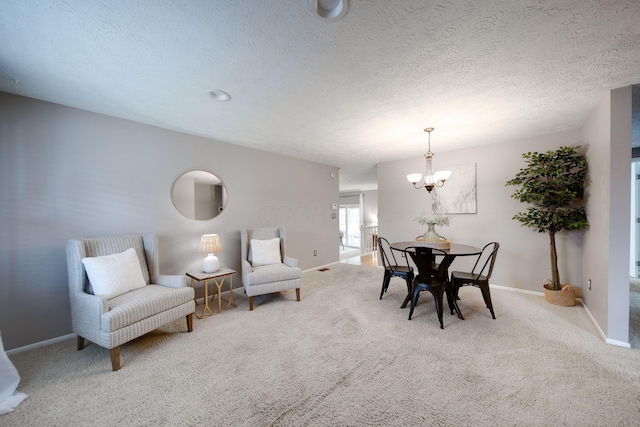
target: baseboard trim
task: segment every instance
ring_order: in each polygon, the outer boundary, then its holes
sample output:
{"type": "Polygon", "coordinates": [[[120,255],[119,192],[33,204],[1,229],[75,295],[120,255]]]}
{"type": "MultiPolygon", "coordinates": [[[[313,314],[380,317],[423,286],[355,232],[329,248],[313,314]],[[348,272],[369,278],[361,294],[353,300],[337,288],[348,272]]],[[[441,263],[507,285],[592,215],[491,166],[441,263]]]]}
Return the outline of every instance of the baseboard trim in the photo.
{"type": "Polygon", "coordinates": [[[75,339],[77,335],[73,333],[62,336],[31,344],[21,347],[5,351],[8,356],[19,353],[46,346],[71,339],[75,339]]]}
{"type": "Polygon", "coordinates": [[[509,291],[538,296],[544,296],[544,293],[542,292],[526,290],[510,287],[500,285],[490,284],[490,287],[493,288],[509,291]]]}
{"type": "Polygon", "coordinates": [[[608,338],[604,341],[608,344],[617,346],[629,349],[631,348],[630,343],[626,342],[619,341],[617,340],[613,340],[608,338]]]}
{"type": "Polygon", "coordinates": [[[318,270],[319,269],[327,267],[335,264],[339,264],[341,262],[339,261],[334,261],[336,262],[329,263],[324,265],[316,266],[312,268],[304,270],[301,272],[304,273],[318,270]]]}
{"type": "MultiPolygon", "coordinates": [[[[613,345],[629,349],[631,348],[630,343],[621,341],[615,340],[608,338],[588,308],[580,298],[576,298],[580,305],[584,309],[592,323],[596,328],[602,340],[607,344],[613,345]]],[[[514,288],[498,285],[490,284],[490,287],[499,289],[504,290],[522,293],[531,295],[535,295],[545,297],[543,292],[532,291],[514,288]]]]}

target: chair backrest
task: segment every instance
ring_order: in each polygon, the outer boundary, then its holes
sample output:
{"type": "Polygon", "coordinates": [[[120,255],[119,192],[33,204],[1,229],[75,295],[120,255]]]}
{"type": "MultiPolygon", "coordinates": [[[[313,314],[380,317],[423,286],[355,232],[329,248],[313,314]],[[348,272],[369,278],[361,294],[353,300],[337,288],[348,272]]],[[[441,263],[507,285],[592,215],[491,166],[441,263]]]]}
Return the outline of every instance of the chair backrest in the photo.
{"type": "Polygon", "coordinates": [[[251,257],[250,245],[251,239],[264,240],[268,240],[274,238],[280,238],[280,249],[282,260],[286,255],[286,232],[284,227],[266,227],[262,228],[249,228],[241,229],[241,254],[242,260],[246,260],[250,263],[252,262],[251,257]]]}
{"type": "Polygon", "coordinates": [[[411,256],[418,270],[418,276],[422,282],[430,283],[436,272],[433,267],[433,263],[436,256],[446,256],[446,252],[441,250],[422,246],[416,246],[412,247],[407,247],[406,250],[411,256]]]}
{"type": "Polygon", "coordinates": [[[492,272],[499,247],[499,242],[491,242],[484,246],[482,252],[476,261],[472,270],[472,274],[483,275],[488,279],[491,277],[492,272]],[[476,271],[479,265],[483,265],[479,271],[476,271]],[[481,263],[481,260],[485,262],[481,263]]]}
{"type": "Polygon", "coordinates": [[[67,266],[70,294],[82,292],[93,293],[81,258],[109,255],[122,252],[130,248],[134,248],[139,260],[144,280],[148,285],[158,274],[158,243],[156,234],[119,236],[85,239],[74,239],[67,241],[66,246],[67,266]]]}
{"type": "Polygon", "coordinates": [[[386,270],[393,270],[393,266],[397,266],[397,262],[394,254],[387,239],[383,237],[378,237],[377,240],[379,250],[383,265],[386,270]],[[391,258],[388,257],[391,256],[391,258]],[[390,261],[393,260],[393,262],[390,261]]]}

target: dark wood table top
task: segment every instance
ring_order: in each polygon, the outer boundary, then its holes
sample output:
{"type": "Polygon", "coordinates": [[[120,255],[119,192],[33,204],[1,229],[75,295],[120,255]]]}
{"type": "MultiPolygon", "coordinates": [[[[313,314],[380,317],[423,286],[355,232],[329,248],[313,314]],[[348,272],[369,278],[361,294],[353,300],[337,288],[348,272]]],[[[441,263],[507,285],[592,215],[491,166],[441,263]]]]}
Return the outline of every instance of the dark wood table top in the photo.
{"type": "Polygon", "coordinates": [[[477,247],[455,243],[451,243],[448,249],[439,248],[435,245],[426,242],[414,241],[405,241],[403,242],[399,242],[391,243],[390,246],[393,250],[406,251],[410,247],[430,247],[435,249],[439,249],[452,256],[464,256],[479,255],[482,251],[482,249],[477,247]]]}

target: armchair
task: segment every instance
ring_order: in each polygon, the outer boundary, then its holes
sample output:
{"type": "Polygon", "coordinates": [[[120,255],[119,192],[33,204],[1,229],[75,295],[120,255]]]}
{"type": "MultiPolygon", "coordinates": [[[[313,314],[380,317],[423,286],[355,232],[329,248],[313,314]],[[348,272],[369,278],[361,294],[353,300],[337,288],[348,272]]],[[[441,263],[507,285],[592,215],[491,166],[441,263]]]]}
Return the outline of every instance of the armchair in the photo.
{"type": "Polygon", "coordinates": [[[195,310],[194,290],[188,286],[184,276],[159,275],[158,236],[151,234],[110,237],[79,240],[69,240],[66,244],[66,252],[73,332],[77,334],[77,350],[83,349],[86,339],[110,351],[113,372],[120,369],[120,359],[119,346],[181,317],[186,316],[188,332],[192,332],[192,317],[195,310]],[[95,295],[85,269],[82,259],[88,257],[98,257],[120,253],[132,247],[137,255],[145,285],[111,298],[95,295]]]}
{"type": "Polygon", "coordinates": [[[286,255],[286,238],[285,227],[274,228],[241,229],[241,259],[242,279],[245,292],[249,299],[249,309],[253,310],[253,297],[260,295],[294,289],[296,290],[296,299],[300,302],[301,270],[297,266],[297,260],[286,255]],[[256,265],[252,257],[251,240],[269,240],[279,237],[280,258],[281,262],[272,263],[265,265],[256,265]]]}

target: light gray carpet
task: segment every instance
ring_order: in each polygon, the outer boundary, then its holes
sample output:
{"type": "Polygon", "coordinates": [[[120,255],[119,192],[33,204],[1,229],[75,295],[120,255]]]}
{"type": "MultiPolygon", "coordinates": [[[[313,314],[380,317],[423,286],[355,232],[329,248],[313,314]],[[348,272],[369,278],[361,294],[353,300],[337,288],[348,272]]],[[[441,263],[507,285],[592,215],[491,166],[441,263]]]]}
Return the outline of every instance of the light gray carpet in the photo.
{"type": "Polygon", "coordinates": [[[238,307],[194,323],[194,332],[170,333],[184,328],[183,322],[154,332],[121,347],[122,370],[111,373],[108,351],[92,345],[76,353],[75,339],[10,357],[23,377],[19,390],[30,395],[14,412],[0,418],[2,426],[113,426],[118,425],[223,426],[336,426],[341,425],[426,426],[637,426],[640,421],[640,352],[604,344],[582,307],[557,307],[546,303],[542,297],[498,289],[492,291],[497,320],[492,320],[477,288],[462,288],[460,304],[466,321],[445,313],[444,330],[439,329],[431,296],[423,295],[411,321],[407,321],[408,309],[399,309],[407,286],[395,277],[382,301],[378,300],[383,270],[337,263],[327,272],[310,272],[303,275],[302,302],[296,302],[293,290],[258,300],[256,310],[249,312],[246,297],[237,292],[238,307]]]}

